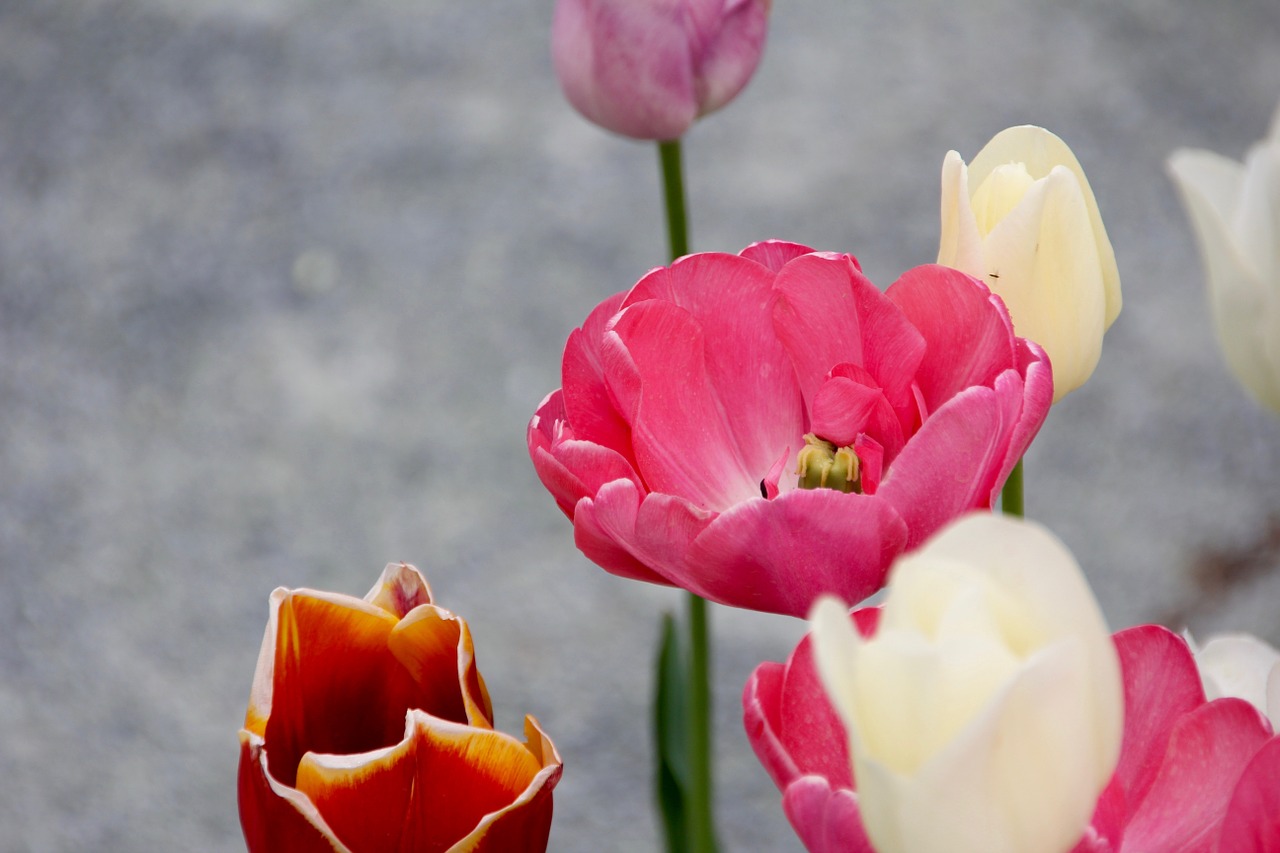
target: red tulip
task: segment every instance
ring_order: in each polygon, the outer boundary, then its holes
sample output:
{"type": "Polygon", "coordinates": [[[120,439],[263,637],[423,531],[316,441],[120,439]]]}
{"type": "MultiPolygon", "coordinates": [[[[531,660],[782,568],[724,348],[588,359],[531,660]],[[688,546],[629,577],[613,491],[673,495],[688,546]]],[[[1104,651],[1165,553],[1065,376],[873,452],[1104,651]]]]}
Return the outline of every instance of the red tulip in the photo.
{"type": "Polygon", "coordinates": [[[419,572],[407,564],[390,564],[365,599],[313,590],[276,590],[240,739],[239,800],[242,825],[249,851],[544,851],[552,814],[551,793],[561,774],[561,760],[533,717],[526,718],[527,744],[493,730],[489,697],[475,665],[469,629],[464,621],[431,603],[430,590],[419,572]]]}
{"type": "Polygon", "coordinates": [[[967,510],[990,507],[1005,479],[1040,427],[1053,395],[1049,365],[1040,347],[1014,336],[1004,305],[979,280],[937,265],[913,269],[883,293],[864,277],[855,259],[776,241],[749,246],[741,255],[694,254],[651,272],[631,289],[600,304],[568,339],[562,367],[563,388],[545,398],[527,429],[530,453],[541,480],[574,523],[576,543],[587,556],[614,574],[682,587],[723,604],[801,616],[822,592],[857,602],[878,589],[893,558],[967,510]]]}
{"type": "Polygon", "coordinates": [[[765,40],[770,0],[557,0],[552,29],[552,53],[557,75],[570,102],[588,119],[613,132],[640,139],[667,140],[681,136],[697,118],[728,104],[749,81],[760,59],[765,40]]]}

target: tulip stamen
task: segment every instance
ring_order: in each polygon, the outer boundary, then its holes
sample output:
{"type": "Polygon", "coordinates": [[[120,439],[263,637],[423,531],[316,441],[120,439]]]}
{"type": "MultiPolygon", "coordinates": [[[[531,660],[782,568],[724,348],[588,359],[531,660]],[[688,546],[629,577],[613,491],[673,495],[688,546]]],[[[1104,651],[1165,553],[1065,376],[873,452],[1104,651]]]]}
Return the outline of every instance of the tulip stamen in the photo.
{"type": "Polygon", "coordinates": [[[812,434],[805,434],[805,445],[797,456],[797,474],[799,488],[830,488],[846,493],[862,493],[860,461],[852,446],[837,448],[835,444],[812,434]]]}

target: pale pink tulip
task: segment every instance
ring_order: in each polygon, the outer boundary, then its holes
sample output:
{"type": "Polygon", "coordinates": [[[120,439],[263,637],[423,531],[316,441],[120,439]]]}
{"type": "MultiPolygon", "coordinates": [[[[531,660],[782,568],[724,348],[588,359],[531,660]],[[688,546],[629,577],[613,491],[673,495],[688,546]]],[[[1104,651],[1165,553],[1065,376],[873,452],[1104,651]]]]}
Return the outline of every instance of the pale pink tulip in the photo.
{"type": "Polygon", "coordinates": [[[878,590],[894,557],[967,510],[989,507],[1042,423],[1054,394],[1048,361],[1039,346],[1015,337],[1002,302],[974,277],[934,265],[910,270],[883,294],[862,274],[854,257],[766,241],[735,254],[695,254],[652,271],[630,290],[605,300],[568,339],[562,367],[563,388],[546,397],[528,426],[528,445],[538,475],[574,524],[576,544],[590,559],[619,576],[678,586],[723,604],[801,616],[824,591],[855,602],[878,590]]]}
{"type": "Polygon", "coordinates": [[[747,84],[760,59],[765,41],[770,0],[557,0],[552,27],[552,53],[557,75],[570,102],[588,119],[613,132],[640,139],[668,140],[680,137],[696,119],[725,105],[747,84]]]}

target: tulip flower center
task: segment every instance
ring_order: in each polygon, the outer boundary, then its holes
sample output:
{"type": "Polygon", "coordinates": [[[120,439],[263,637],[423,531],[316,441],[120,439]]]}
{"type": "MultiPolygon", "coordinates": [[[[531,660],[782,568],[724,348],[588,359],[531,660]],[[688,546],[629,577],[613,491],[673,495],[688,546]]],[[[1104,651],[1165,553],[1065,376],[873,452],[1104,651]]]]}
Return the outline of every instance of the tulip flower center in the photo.
{"type": "Polygon", "coordinates": [[[800,450],[797,459],[798,486],[805,489],[828,488],[847,493],[862,493],[860,462],[852,446],[836,448],[835,444],[810,433],[804,436],[805,447],[800,450]]]}

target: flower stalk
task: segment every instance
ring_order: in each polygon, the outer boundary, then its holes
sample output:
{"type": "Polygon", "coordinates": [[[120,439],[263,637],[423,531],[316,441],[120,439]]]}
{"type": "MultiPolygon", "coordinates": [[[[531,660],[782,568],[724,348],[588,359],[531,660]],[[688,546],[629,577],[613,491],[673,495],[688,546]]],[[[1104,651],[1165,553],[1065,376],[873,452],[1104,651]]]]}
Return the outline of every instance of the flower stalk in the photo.
{"type": "Polygon", "coordinates": [[[1024,491],[1024,460],[1020,458],[1006,481],[1001,494],[1001,509],[1004,514],[1021,518],[1025,516],[1024,491]]]}
{"type": "MultiPolygon", "coordinates": [[[[692,593],[687,593],[687,643],[684,647],[684,667],[683,702],[678,704],[684,714],[684,723],[687,777],[682,793],[684,798],[678,822],[684,825],[684,845],[679,844],[678,832],[672,832],[674,817],[667,813],[667,798],[659,797],[668,827],[667,838],[672,851],[685,850],[695,853],[711,853],[717,849],[714,827],[712,794],[710,656],[707,601],[692,593]]],[[[671,261],[689,253],[689,232],[683,175],[681,139],[658,141],[659,157],[671,261]]]]}

